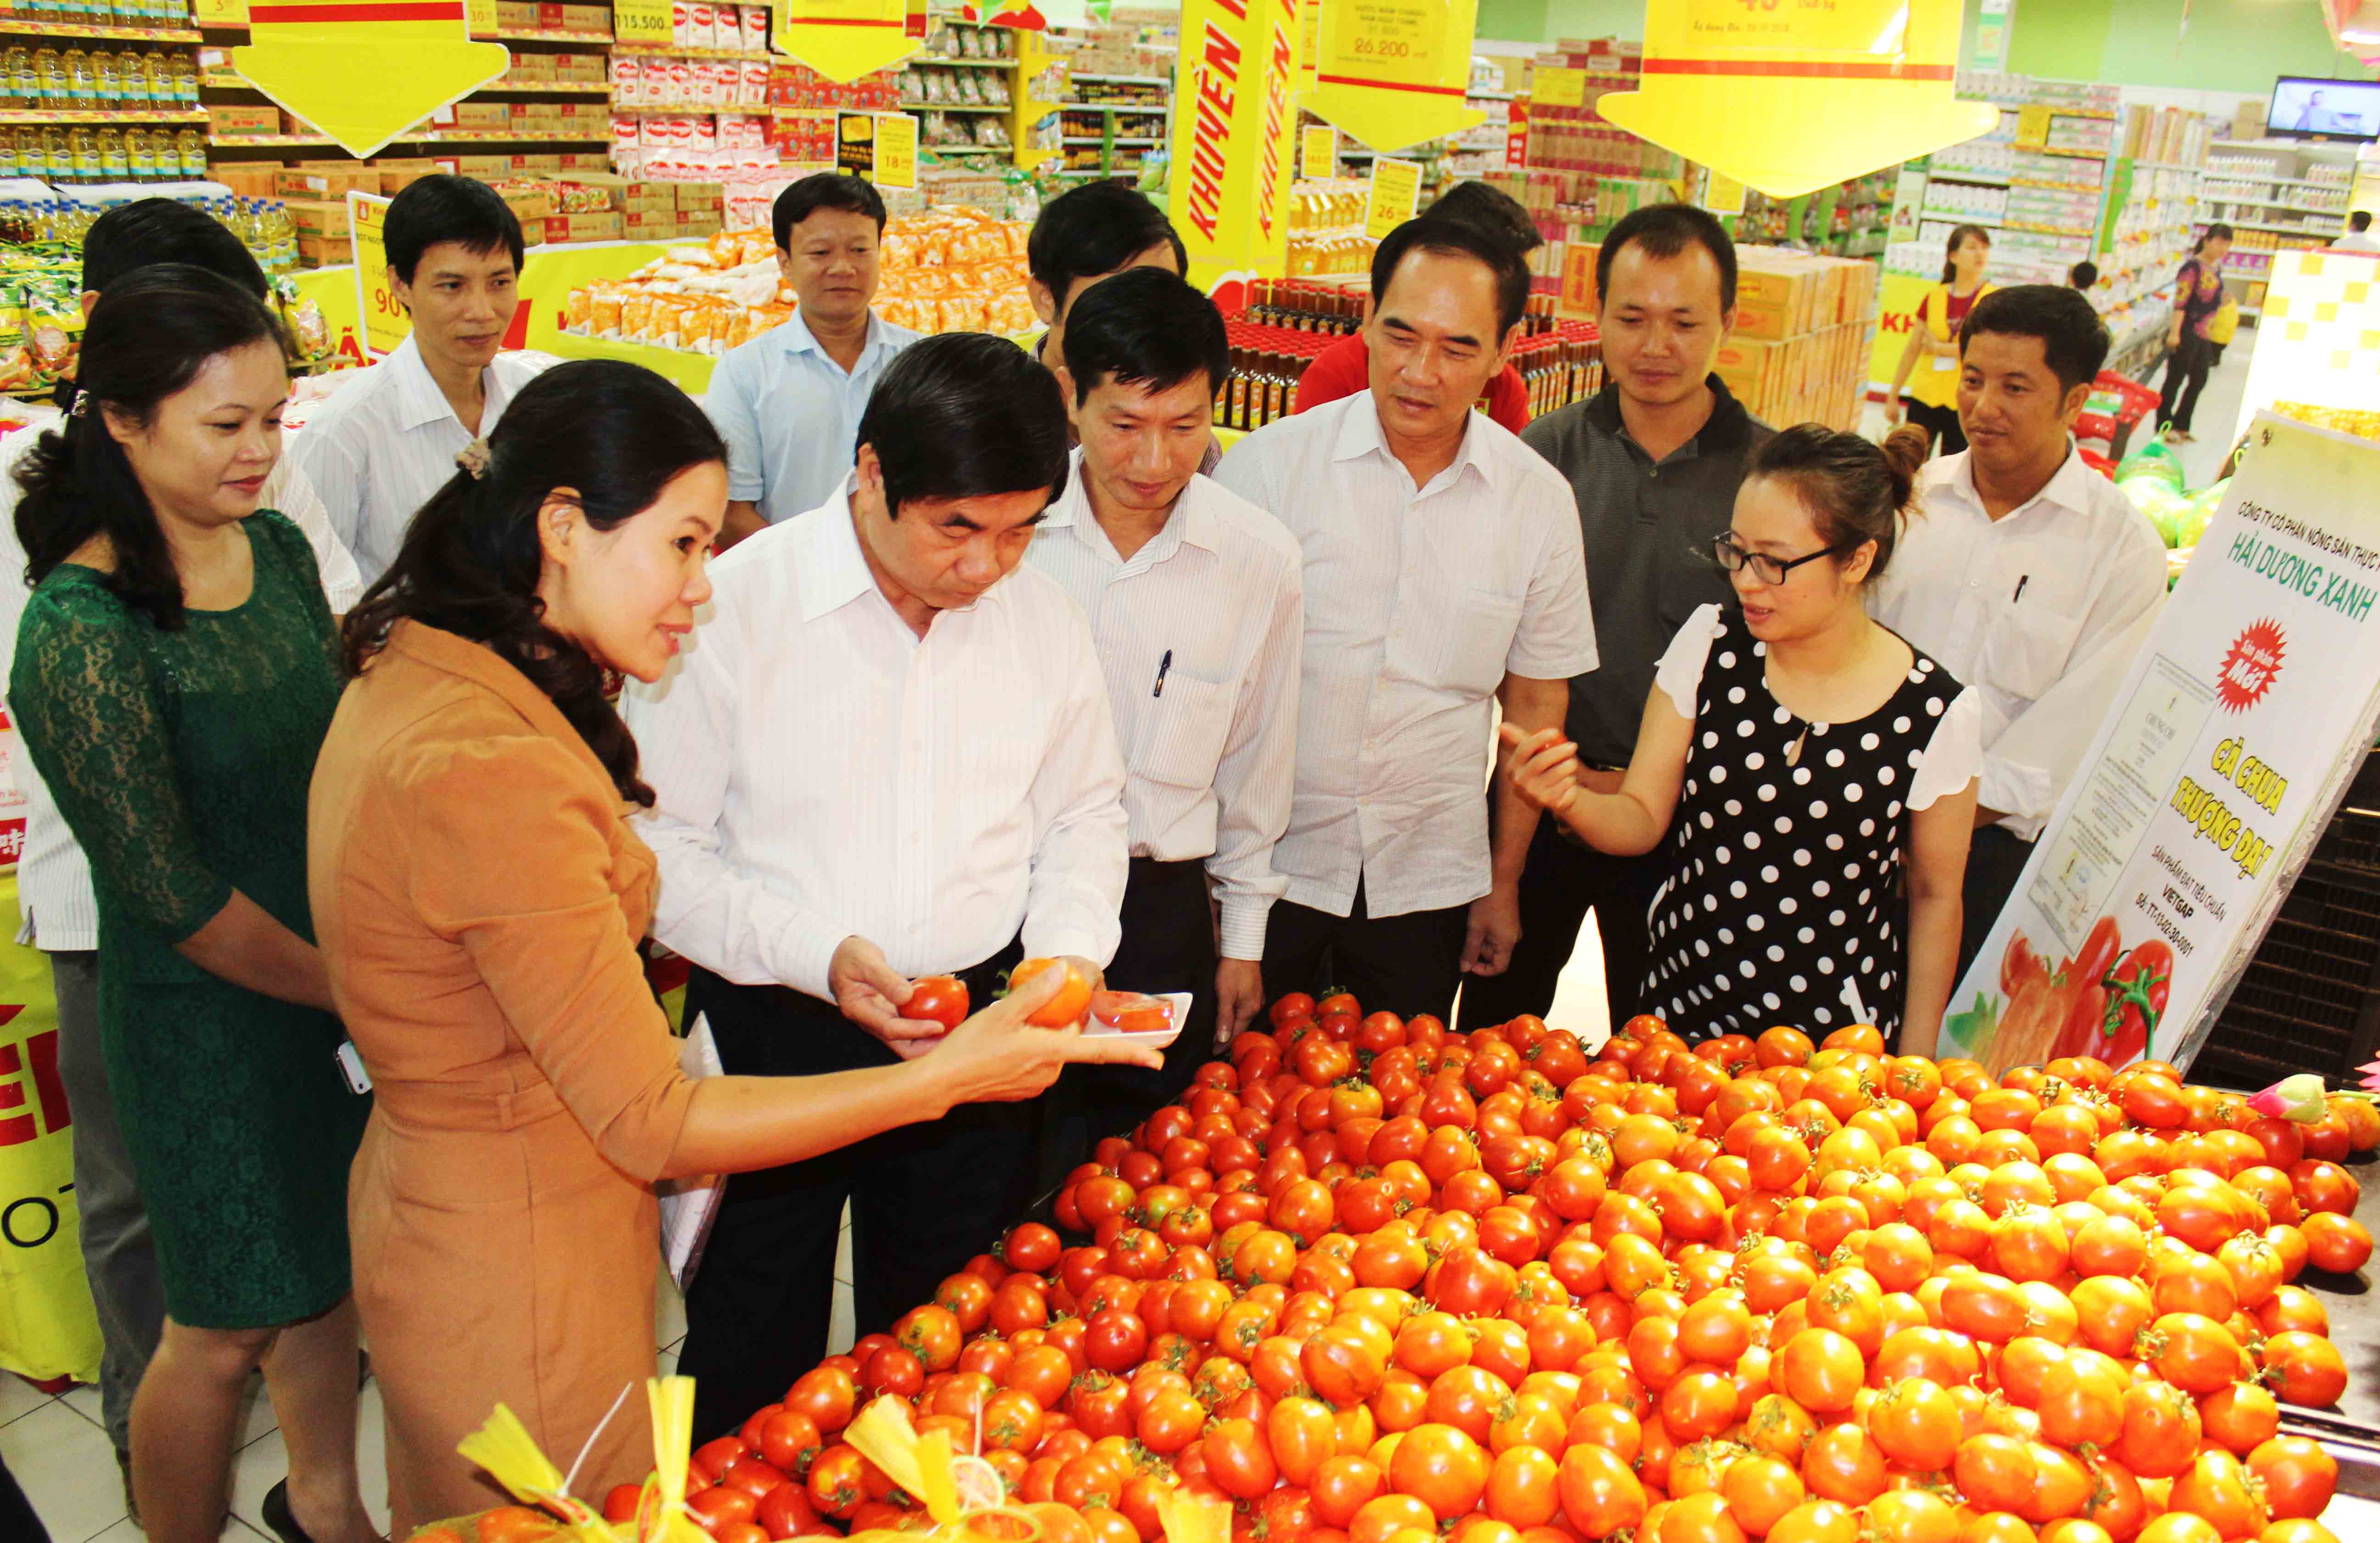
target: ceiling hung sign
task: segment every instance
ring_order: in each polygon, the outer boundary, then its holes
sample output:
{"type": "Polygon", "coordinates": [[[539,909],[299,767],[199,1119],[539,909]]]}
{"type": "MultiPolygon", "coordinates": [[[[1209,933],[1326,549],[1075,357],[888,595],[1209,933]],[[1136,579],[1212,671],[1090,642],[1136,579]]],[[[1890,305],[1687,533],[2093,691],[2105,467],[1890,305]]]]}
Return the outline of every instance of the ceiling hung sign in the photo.
{"type": "Polygon", "coordinates": [[[1961,28],[1960,0],[1648,0],[1641,90],[1602,96],[1597,104],[1605,119],[1775,197],[1789,198],[1977,137],[1995,128],[1998,110],[1989,103],[1957,100],[1954,91],[1961,28]]]}
{"type": "Polygon", "coordinates": [[[281,107],[311,124],[354,157],[369,157],[435,112],[500,78],[508,67],[508,51],[497,43],[470,41],[465,0],[259,0],[247,7],[250,42],[231,51],[232,70],[281,107]]]}
{"type": "Polygon", "coordinates": [[[922,48],[927,33],[925,0],[775,0],[772,46],[837,83],[847,83],[899,62],[922,48]]]}
{"type": "Polygon", "coordinates": [[[1484,121],[1485,112],[1466,106],[1477,0],[1325,0],[1313,88],[1301,105],[1376,151],[1387,152],[1470,129],[1484,121]]]}
{"type": "Polygon", "coordinates": [[[1290,183],[1294,172],[1295,98],[1302,37],[1301,0],[1186,0],[1183,7],[1172,128],[1169,213],[1190,254],[1191,278],[1211,292],[1233,274],[1279,275],[1285,270],[1290,183]]]}

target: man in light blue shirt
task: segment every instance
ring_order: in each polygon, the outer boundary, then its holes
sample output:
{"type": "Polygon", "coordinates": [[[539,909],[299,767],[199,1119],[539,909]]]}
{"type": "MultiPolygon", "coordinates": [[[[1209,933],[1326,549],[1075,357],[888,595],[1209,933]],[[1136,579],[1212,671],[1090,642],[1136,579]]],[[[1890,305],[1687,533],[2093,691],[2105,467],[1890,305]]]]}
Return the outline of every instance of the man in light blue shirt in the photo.
{"type": "Polygon", "coordinates": [[[730,451],[730,504],[718,542],[722,551],[749,534],[829,502],[854,464],[856,429],[878,378],[895,355],[921,334],[883,322],[869,307],[878,286],[885,205],[872,185],[854,176],[821,173],[796,181],[778,195],[771,213],[780,267],[800,303],[793,319],[726,353],[715,370],[704,405],[730,451]]]}

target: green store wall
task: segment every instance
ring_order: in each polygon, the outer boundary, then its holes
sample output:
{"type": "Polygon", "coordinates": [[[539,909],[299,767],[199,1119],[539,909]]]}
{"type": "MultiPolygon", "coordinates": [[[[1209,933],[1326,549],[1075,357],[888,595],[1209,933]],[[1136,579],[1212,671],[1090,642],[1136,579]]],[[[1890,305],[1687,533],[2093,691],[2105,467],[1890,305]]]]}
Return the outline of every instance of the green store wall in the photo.
{"type": "MultiPolygon", "coordinates": [[[[2354,58],[2334,48],[2325,30],[2317,0],[2015,0],[2008,68],[2027,74],[2139,85],[2265,94],[2277,74],[2370,78],[2354,58]],[[2185,9],[2190,15],[2187,34],[2177,41],[2185,9]]],[[[1495,39],[1548,42],[1558,37],[1642,36],[1645,0],[1479,0],[1477,35],[1495,39]]],[[[1964,39],[1972,50],[1976,5],[1965,0],[1964,39]]]]}

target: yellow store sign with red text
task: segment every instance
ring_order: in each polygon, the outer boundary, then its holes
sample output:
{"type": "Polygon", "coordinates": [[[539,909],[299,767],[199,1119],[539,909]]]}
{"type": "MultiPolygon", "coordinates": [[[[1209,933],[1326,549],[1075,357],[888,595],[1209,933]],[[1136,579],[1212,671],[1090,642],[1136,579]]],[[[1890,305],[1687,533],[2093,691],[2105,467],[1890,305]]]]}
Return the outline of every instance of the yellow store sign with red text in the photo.
{"type": "Polygon", "coordinates": [[[1290,186],[1294,171],[1295,102],[1305,9],[1298,0],[1186,0],[1183,7],[1172,152],[1170,213],[1189,251],[1192,281],[1210,289],[1229,274],[1280,275],[1285,268],[1290,186]]]}

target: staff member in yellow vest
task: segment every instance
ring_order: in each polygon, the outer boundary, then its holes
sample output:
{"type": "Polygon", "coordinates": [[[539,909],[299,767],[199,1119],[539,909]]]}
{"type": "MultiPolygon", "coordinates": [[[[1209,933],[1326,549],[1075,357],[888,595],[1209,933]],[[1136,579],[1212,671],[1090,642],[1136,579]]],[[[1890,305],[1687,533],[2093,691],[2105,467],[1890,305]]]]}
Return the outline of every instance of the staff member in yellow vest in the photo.
{"type": "Polygon", "coordinates": [[[1896,424],[1904,418],[1939,439],[1938,454],[1951,455],[1967,449],[1967,440],[1959,421],[1957,395],[1959,376],[1958,334],[1973,302],[1995,288],[1984,277],[1992,242],[1988,232],[1978,225],[1957,225],[1949,237],[1942,280],[1921,298],[1887,406],[1888,418],[1896,424]]]}

